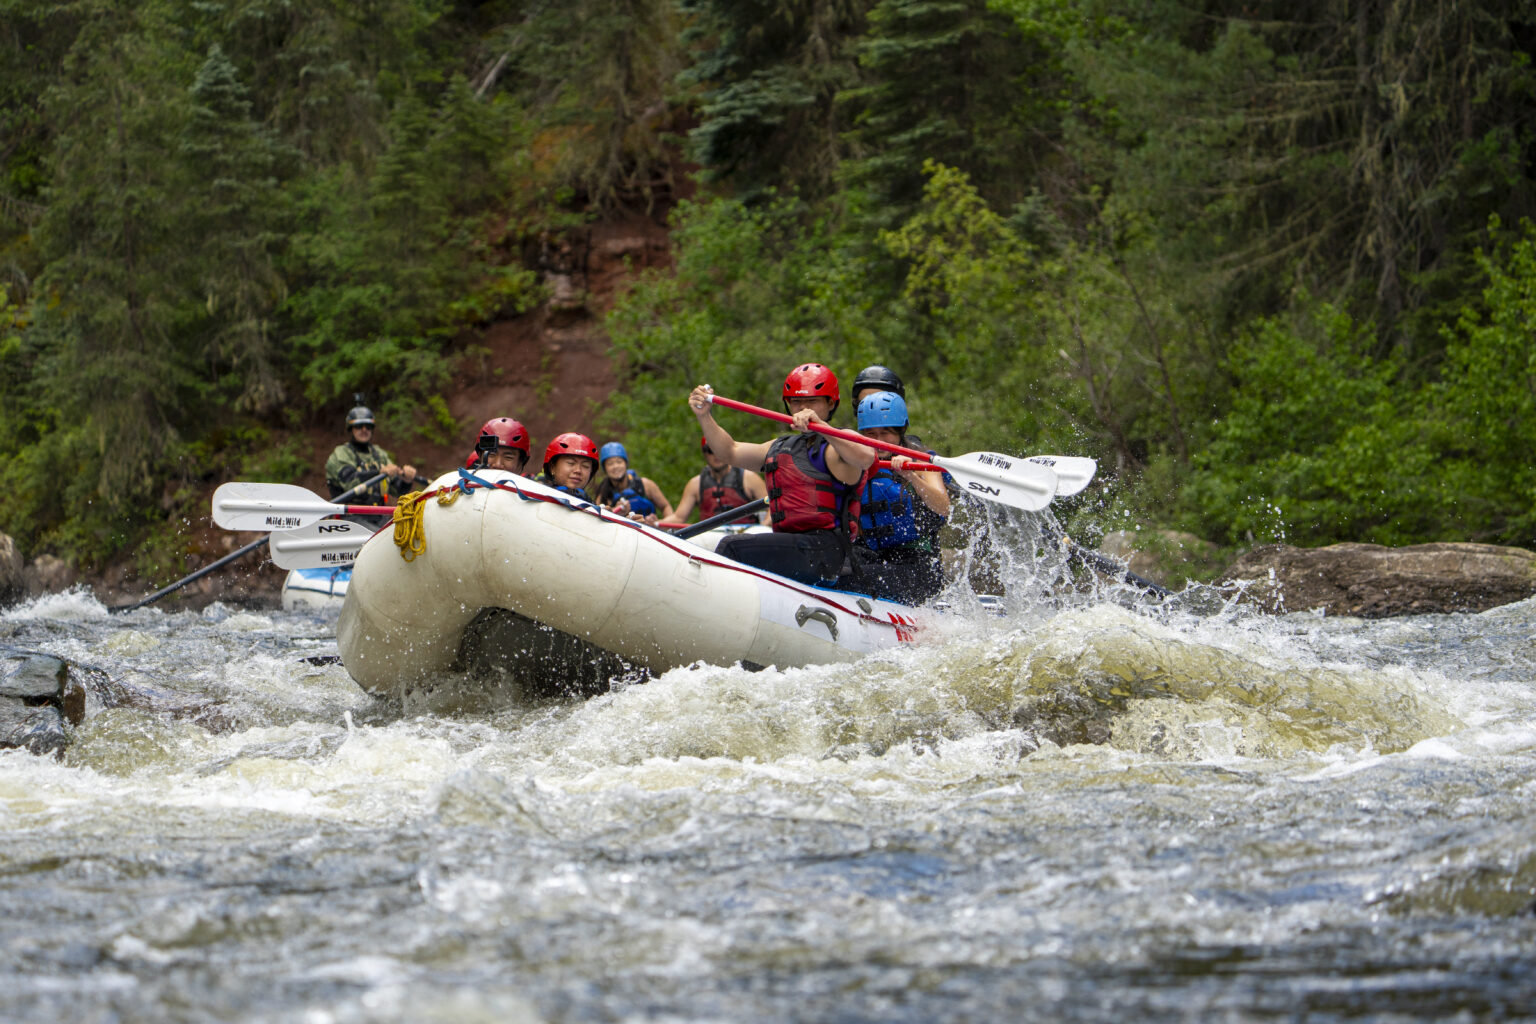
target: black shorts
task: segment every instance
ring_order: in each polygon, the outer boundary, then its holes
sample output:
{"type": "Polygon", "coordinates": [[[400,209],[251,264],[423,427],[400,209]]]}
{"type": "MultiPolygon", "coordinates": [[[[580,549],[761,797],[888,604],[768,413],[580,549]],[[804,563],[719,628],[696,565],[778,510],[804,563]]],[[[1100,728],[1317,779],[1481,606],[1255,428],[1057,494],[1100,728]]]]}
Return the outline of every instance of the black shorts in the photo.
{"type": "Polygon", "coordinates": [[[872,596],[911,605],[922,604],[938,594],[945,582],[941,559],[937,553],[911,553],[894,550],[876,552],[866,547],[860,546],[855,549],[855,559],[858,566],[857,581],[860,589],[866,589],[872,596]]]}

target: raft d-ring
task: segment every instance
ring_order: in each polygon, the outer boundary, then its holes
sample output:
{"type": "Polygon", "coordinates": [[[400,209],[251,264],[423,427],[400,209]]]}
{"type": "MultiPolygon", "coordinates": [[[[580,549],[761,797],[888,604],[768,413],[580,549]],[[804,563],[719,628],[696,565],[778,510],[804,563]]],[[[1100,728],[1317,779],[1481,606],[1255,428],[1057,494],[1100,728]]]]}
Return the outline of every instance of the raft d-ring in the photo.
{"type": "Polygon", "coordinates": [[[815,608],[805,605],[801,605],[795,615],[797,626],[803,628],[807,620],[813,619],[821,622],[828,628],[831,638],[836,642],[838,634],[837,620],[835,614],[825,609],[815,608]]]}

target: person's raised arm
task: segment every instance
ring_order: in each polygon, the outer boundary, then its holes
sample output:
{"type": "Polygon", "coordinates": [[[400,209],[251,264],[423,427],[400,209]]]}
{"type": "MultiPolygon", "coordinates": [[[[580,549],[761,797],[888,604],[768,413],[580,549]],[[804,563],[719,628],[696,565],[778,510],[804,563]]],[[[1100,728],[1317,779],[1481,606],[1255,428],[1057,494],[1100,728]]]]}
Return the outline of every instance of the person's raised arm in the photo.
{"type": "Polygon", "coordinates": [[[693,389],[688,398],[688,402],[698,421],[701,431],[711,450],[728,464],[744,469],[756,470],[761,468],[767,456],[769,445],[761,443],[738,443],[714,420],[710,398],[713,390],[707,385],[700,385],[693,389]]]}

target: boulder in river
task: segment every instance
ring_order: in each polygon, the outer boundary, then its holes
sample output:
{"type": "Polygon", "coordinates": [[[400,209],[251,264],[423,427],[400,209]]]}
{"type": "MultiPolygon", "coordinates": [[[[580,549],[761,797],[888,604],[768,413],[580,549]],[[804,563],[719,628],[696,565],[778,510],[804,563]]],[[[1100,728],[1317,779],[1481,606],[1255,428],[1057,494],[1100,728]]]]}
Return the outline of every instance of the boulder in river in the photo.
{"type": "Polygon", "coordinates": [[[159,689],[116,681],[101,669],[35,651],[0,645],[0,749],[25,749],[34,754],[61,757],[73,738],[73,727],[80,725],[100,708],[126,706],[188,720],[212,731],[226,731],[232,726],[220,705],[213,701],[187,697],[159,689]]]}
{"type": "Polygon", "coordinates": [[[1224,574],[1221,586],[1240,586],[1243,600],[1280,613],[1321,609],[1327,614],[1372,618],[1448,612],[1478,612],[1536,595],[1536,554],[1526,549],[1474,543],[1447,542],[1397,547],[1352,542],[1308,549],[1276,544],[1258,547],[1241,556],[1224,574]]]}
{"type": "Polygon", "coordinates": [[[24,748],[37,755],[60,755],[70,742],[64,723],[79,724],[85,716],[86,693],[83,685],[63,660],[43,653],[21,656],[0,679],[0,748],[24,748]]]}

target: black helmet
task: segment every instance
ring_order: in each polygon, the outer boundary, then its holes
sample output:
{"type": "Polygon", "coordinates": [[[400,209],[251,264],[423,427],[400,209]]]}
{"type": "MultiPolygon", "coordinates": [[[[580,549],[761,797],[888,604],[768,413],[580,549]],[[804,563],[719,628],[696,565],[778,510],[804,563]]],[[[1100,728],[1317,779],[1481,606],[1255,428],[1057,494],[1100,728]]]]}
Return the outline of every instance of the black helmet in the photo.
{"type": "Polygon", "coordinates": [[[850,389],[852,397],[857,404],[861,391],[868,389],[893,392],[905,399],[905,390],[900,378],[893,370],[881,365],[872,365],[861,370],[855,378],[850,389]]]}
{"type": "Polygon", "coordinates": [[[366,425],[371,427],[375,425],[374,417],[370,409],[362,405],[357,405],[347,413],[345,426],[348,431],[358,425],[366,425]]]}

